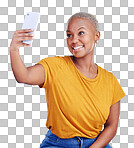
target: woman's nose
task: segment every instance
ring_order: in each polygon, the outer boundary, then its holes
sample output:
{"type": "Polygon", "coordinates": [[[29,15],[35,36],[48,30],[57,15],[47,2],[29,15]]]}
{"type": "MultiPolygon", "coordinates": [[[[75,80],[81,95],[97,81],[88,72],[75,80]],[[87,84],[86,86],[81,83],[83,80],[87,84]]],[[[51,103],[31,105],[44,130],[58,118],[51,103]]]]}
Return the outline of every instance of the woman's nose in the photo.
{"type": "Polygon", "coordinates": [[[79,40],[78,36],[73,36],[72,41],[72,43],[77,43],[79,40]]]}

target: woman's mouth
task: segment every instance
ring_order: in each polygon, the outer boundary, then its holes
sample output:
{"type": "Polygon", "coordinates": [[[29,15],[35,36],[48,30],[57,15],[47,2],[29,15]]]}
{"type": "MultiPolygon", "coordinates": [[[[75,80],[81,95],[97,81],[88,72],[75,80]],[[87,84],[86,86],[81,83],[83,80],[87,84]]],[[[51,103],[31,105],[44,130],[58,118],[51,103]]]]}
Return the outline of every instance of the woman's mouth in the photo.
{"type": "Polygon", "coordinates": [[[81,49],[85,46],[83,45],[74,47],[72,45],[72,49],[75,51],[83,50],[81,49]]]}

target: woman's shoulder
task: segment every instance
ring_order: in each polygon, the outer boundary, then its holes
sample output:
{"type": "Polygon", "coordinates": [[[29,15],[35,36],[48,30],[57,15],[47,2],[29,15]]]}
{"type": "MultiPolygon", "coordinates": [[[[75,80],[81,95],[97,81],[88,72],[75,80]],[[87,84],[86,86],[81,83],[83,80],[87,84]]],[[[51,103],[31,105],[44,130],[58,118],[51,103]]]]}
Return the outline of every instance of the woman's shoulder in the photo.
{"type": "Polygon", "coordinates": [[[50,64],[55,65],[59,64],[57,65],[67,65],[65,64],[69,63],[69,58],[71,57],[67,56],[48,56],[50,57],[46,57],[40,60],[40,62],[42,62],[45,63],[43,62],[50,64]]]}
{"type": "Polygon", "coordinates": [[[52,59],[57,60],[65,60],[69,58],[69,56],[54,56],[50,57],[47,57],[43,59],[49,59],[54,60],[52,59]]]}
{"type": "Polygon", "coordinates": [[[42,61],[49,62],[55,62],[53,63],[58,62],[59,62],[64,59],[63,58],[62,56],[49,56],[44,58],[43,57],[42,61]]]}
{"type": "Polygon", "coordinates": [[[113,77],[113,73],[107,70],[100,66],[99,66],[101,70],[101,75],[105,78],[112,78],[113,77]]]}

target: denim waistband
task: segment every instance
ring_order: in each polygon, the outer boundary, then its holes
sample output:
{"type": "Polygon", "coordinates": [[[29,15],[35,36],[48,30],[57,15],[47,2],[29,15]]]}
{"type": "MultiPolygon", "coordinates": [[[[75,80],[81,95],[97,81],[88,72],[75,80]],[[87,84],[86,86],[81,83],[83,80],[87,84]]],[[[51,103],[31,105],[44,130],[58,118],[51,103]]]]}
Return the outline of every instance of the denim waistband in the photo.
{"type": "Polygon", "coordinates": [[[46,135],[47,137],[51,138],[51,140],[62,143],[67,143],[76,144],[74,145],[79,144],[79,148],[83,148],[83,144],[85,140],[91,141],[92,144],[98,137],[101,133],[102,131],[99,133],[97,137],[93,138],[88,138],[84,137],[76,136],[72,138],[61,138],[51,132],[51,129],[49,129],[46,135]]]}
{"type": "MultiPolygon", "coordinates": [[[[42,142],[40,146],[40,148],[51,147],[56,148],[60,147],[69,148],[89,148],[96,140],[101,133],[102,131],[100,132],[96,138],[88,138],[84,137],[76,136],[72,138],[61,138],[51,132],[50,128],[47,133],[44,135],[46,135],[44,140],[42,142]]],[[[112,148],[112,145],[111,147],[109,143],[108,145],[103,148],[112,148]]]]}

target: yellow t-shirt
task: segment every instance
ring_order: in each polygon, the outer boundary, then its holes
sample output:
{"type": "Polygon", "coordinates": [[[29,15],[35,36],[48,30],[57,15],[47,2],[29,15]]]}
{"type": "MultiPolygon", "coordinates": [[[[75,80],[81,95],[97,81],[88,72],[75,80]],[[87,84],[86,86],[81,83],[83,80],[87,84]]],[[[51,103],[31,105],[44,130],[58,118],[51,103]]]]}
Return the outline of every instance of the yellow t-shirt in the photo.
{"type": "Polygon", "coordinates": [[[75,136],[78,136],[90,138],[94,138],[98,135],[106,121],[108,117],[110,109],[110,106],[116,103],[126,95],[123,90],[121,86],[115,76],[111,73],[97,65],[98,67],[98,74],[96,78],[92,79],[88,78],[81,73],[77,68],[73,62],[70,56],[65,56],[63,57],[57,56],[53,57],[49,57],[45,58],[38,62],[38,64],[42,64],[45,70],[45,82],[42,88],[45,88],[46,99],[47,103],[48,114],[46,124],[47,128],[51,127],[51,132],[61,138],[71,138],[75,136]]]}

